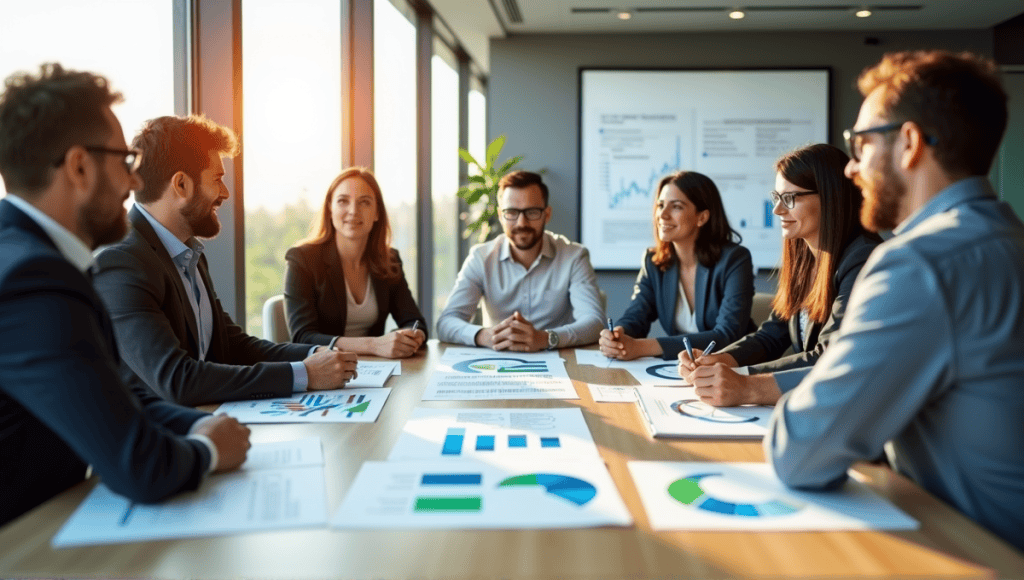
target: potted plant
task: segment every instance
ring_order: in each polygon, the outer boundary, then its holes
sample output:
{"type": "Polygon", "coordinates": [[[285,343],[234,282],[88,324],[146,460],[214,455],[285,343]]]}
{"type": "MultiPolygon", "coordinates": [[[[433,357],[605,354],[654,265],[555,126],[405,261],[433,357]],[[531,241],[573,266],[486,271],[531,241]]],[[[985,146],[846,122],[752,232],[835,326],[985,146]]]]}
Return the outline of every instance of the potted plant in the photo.
{"type": "Polygon", "coordinates": [[[497,213],[499,188],[500,179],[511,171],[513,167],[522,160],[524,156],[516,156],[506,161],[499,166],[495,166],[506,139],[505,135],[501,135],[488,145],[484,165],[479,162],[465,149],[459,148],[459,155],[466,163],[476,167],[480,173],[469,176],[467,185],[458,190],[457,195],[467,203],[470,212],[462,215],[463,219],[474,218],[468,223],[462,237],[467,238],[477,232],[478,242],[484,242],[489,238],[492,232],[500,230],[497,213]]]}

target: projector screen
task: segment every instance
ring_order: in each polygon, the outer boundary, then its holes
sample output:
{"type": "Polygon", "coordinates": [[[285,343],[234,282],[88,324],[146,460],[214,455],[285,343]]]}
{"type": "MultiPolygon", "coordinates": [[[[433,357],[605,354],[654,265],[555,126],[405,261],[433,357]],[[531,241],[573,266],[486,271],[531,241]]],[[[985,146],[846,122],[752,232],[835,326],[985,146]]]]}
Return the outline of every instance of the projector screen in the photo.
{"type": "Polygon", "coordinates": [[[710,177],[719,189],[731,225],[743,238],[742,244],[751,251],[755,268],[773,268],[779,266],[781,246],[779,219],[773,215],[768,193],[774,188],[774,162],[784,153],[807,144],[828,142],[830,70],[822,68],[774,70],[633,70],[580,69],[580,241],[589,248],[594,268],[638,270],[645,249],[653,245],[653,206],[659,192],[653,190],[663,176],[678,169],[697,171],[710,177]]]}

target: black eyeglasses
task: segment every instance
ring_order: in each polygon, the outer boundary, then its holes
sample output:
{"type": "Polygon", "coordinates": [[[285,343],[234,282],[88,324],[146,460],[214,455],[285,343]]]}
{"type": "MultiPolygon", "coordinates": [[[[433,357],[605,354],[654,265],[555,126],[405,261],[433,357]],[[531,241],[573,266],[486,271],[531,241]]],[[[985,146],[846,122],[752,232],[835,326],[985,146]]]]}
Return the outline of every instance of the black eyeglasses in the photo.
{"type": "Polygon", "coordinates": [[[519,219],[520,214],[524,214],[528,220],[533,221],[540,219],[543,215],[545,207],[535,207],[531,208],[520,209],[514,208],[503,208],[500,210],[503,218],[509,222],[513,222],[519,219]]]}
{"type": "MultiPolygon", "coordinates": [[[[853,160],[859,162],[862,144],[862,140],[856,138],[862,135],[872,133],[884,133],[894,131],[899,129],[904,125],[905,121],[900,121],[860,130],[848,129],[843,132],[845,142],[848,152],[853,160]]],[[[938,142],[934,136],[924,135],[924,140],[926,144],[933,146],[938,142]]]]}
{"type": "Polygon", "coordinates": [[[795,208],[795,198],[801,196],[815,194],[819,193],[816,191],[800,191],[782,192],[770,191],[770,196],[773,206],[778,204],[780,200],[786,208],[791,209],[795,208]]]}
{"type": "MultiPolygon", "coordinates": [[[[123,156],[123,163],[126,170],[129,174],[134,174],[138,169],[141,164],[142,158],[142,150],[131,150],[114,149],[98,146],[91,146],[87,145],[82,147],[90,152],[110,154],[123,156]]],[[[66,153],[53,163],[55,167],[60,167],[65,161],[66,153]]]]}

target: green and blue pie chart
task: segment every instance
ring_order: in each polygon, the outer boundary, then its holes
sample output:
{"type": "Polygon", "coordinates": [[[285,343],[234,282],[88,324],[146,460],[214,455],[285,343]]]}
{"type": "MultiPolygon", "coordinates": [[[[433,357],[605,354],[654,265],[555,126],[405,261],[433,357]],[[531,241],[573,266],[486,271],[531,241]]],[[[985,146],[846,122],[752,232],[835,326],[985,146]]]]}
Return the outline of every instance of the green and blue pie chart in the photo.
{"type": "Polygon", "coordinates": [[[596,495],[597,489],[588,482],[571,476],[552,474],[540,473],[536,474],[528,474],[506,478],[498,484],[498,487],[533,486],[541,486],[550,494],[580,506],[584,505],[593,499],[596,495]]]}

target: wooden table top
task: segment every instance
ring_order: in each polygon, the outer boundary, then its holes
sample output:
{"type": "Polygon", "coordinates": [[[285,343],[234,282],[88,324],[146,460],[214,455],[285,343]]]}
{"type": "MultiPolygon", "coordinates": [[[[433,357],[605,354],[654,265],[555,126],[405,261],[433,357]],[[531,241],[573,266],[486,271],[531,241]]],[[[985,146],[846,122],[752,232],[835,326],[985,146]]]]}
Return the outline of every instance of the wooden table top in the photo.
{"type": "Polygon", "coordinates": [[[654,440],[647,435],[634,404],[593,402],[586,384],[635,385],[634,379],[623,370],[577,366],[572,348],[560,351],[581,399],[572,401],[485,401],[421,402],[427,379],[445,345],[432,341],[417,356],[402,361],[402,375],[389,379],[393,391],[376,423],[253,425],[252,441],[279,441],[319,435],[323,442],[329,514],[334,514],[364,460],[385,460],[414,407],[455,408],[481,407],[506,408],[581,407],[594,439],[635,522],[632,527],[571,530],[461,530],[341,531],[328,528],[255,533],[229,536],[62,549],[50,548],[50,540],[96,483],[96,478],[80,483],[0,529],[0,577],[289,578],[546,579],[870,577],[875,578],[1024,578],[1024,555],[906,479],[879,465],[856,465],[856,476],[921,523],[919,530],[898,532],[653,532],[625,463],[629,460],[704,461],[764,461],[760,441],[654,440]]]}

